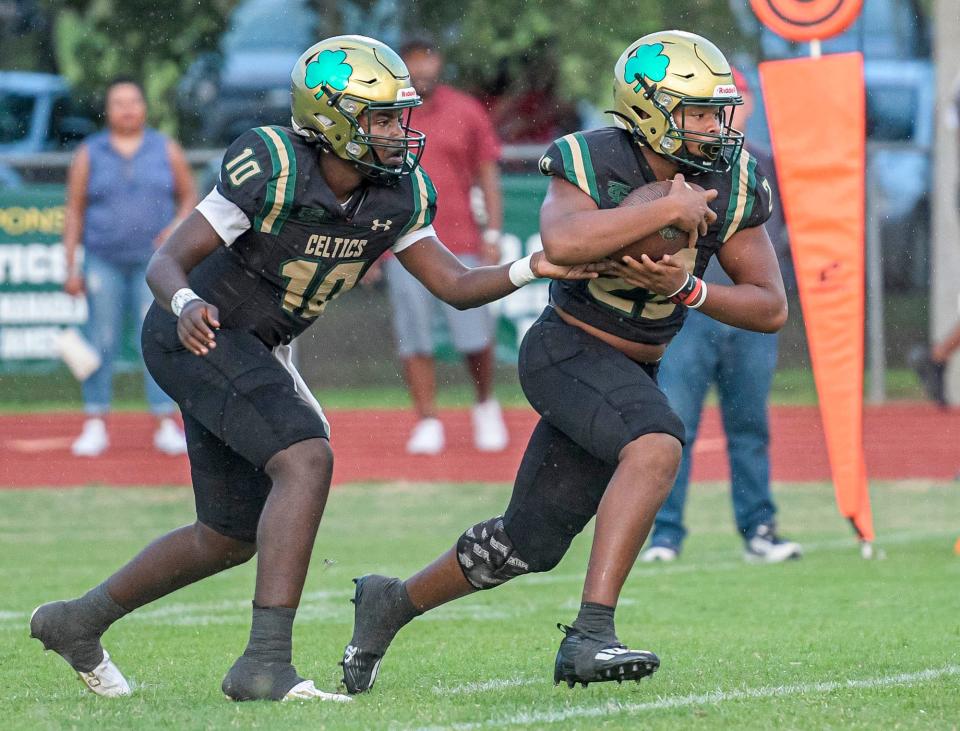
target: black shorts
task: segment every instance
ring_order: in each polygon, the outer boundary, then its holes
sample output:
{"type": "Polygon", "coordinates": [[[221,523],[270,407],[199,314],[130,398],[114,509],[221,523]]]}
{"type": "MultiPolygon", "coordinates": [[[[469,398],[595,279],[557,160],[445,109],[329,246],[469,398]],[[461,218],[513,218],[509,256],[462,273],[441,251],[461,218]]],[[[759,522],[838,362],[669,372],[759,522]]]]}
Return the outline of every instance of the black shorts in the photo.
{"type": "Polygon", "coordinates": [[[542,417],[530,438],[517,475],[511,500],[504,516],[504,527],[520,556],[529,563],[532,571],[548,571],[561,559],[574,537],[580,533],[595,513],[618,463],[621,450],[637,437],[650,433],[667,433],[683,441],[685,428],[656,384],[656,365],[641,365],[596,338],[566,323],[549,307],[526,334],[520,350],[520,380],[527,398],[542,417]]]}
{"type": "Polygon", "coordinates": [[[520,383],[530,403],[546,421],[564,433],[589,453],[606,463],[616,465],[621,451],[628,443],[645,434],[662,433],[672,435],[683,443],[685,435],[684,426],[657,385],[655,364],[639,364],[604,342],[563,321],[552,307],[548,307],[527,333],[521,345],[519,359],[520,383]]]}
{"type": "Polygon", "coordinates": [[[320,413],[297,394],[292,376],[266,345],[251,333],[223,328],[216,333],[216,346],[203,358],[192,354],[178,341],[175,317],[154,304],[147,313],[142,332],[143,358],[150,373],[160,387],[178,403],[183,413],[198,519],[218,532],[242,541],[255,541],[257,522],[270,489],[270,481],[262,469],[272,456],[292,445],[310,438],[329,438],[327,425],[320,413]]]}

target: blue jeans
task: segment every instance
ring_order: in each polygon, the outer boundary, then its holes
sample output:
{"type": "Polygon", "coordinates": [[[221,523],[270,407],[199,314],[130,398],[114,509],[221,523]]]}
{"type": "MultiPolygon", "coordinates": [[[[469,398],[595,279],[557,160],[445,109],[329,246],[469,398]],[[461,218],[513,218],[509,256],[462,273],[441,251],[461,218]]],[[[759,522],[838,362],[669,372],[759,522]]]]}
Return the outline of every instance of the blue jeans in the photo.
{"type": "MultiPolygon", "coordinates": [[[[87,252],[84,258],[84,274],[88,308],[88,319],[84,330],[85,336],[102,357],[102,364],[82,385],[85,414],[92,416],[102,415],[109,411],[113,388],[113,368],[123,337],[124,318],[127,312],[134,312],[137,328],[135,342],[139,354],[140,342],[140,330],[146,313],[154,298],[145,280],[146,264],[116,264],[87,252]]],[[[174,403],[160,388],[144,368],[144,379],[146,395],[151,412],[157,415],[165,415],[174,412],[174,403]]]]}
{"type": "Polygon", "coordinates": [[[737,528],[745,538],[751,538],[759,525],[773,522],[776,510],[770,490],[769,435],[767,401],[777,360],[777,336],[743,330],[726,325],[693,310],[679,333],[669,346],[661,365],[658,379],[672,406],[685,425],[687,438],[677,478],[672,491],[656,516],[651,544],[679,549],[686,534],[683,522],[683,512],[689,484],[692,456],[704,401],[711,384],[716,382],[731,471],[732,502],[737,528]]]}

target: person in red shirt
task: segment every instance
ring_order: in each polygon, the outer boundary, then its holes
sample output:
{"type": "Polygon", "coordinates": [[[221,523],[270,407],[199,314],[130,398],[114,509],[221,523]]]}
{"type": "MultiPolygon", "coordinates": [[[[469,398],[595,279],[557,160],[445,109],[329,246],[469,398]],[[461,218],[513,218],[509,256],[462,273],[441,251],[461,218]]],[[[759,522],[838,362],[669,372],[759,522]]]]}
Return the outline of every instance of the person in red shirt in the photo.
{"type": "MultiPolygon", "coordinates": [[[[421,163],[430,176],[443,203],[432,225],[451,251],[468,266],[498,263],[502,220],[502,203],[499,179],[500,144],[489,117],[480,103],[469,95],[440,82],[444,57],[430,39],[410,38],[399,50],[423,103],[417,111],[417,127],[426,134],[428,142],[421,163]],[[485,213],[485,226],[482,232],[471,206],[471,192],[475,185],[481,191],[485,213]]],[[[476,403],[472,410],[475,446],[482,451],[501,451],[507,446],[508,435],[498,403],[492,393],[494,365],[493,342],[494,319],[488,306],[461,312],[433,297],[394,257],[384,263],[393,314],[394,332],[407,384],[419,419],[406,445],[408,453],[433,455],[443,451],[445,441],[443,425],[437,417],[432,321],[438,310],[443,314],[454,346],[464,358],[476,390],[476,403]]]]}

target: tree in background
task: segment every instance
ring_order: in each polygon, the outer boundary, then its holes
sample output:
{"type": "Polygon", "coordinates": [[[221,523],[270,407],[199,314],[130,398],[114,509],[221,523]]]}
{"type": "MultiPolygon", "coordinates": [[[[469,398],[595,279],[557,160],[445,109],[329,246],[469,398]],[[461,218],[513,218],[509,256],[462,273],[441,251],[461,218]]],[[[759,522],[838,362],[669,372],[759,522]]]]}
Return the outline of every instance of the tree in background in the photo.
{"type": "Polygon", "coordinates": [[[55,72],[50,33],[51,24],[48,16],[37,0],[8,0],[0,3],[0,70],[25,70],[55,72]]]}
{"type": "Polygon", "coordinates": [[[172,135],[178,130],[174,90],[182,74],[197,55],[215,47],[228,15],[237,0],[168,0],[160,4],[154,0],[43,0],[44,11],[53,23],[53,45],[57,68],[77,89],[81,99],[97,109],[101,107],[102,91],[109,80],[120,75],[129,75],[142,81],[152,115],[151,124],[172,135]]]}
{"type": "Polygon", "coordinates": [[[549,72],[540,63],[556,64],[556,96],[568,100],[586,100],[601,107],[609,102],[610,88],[609,77],[616,59],[628,43],[650,32],[671,28],[706,33],[728,53],[743,48],[745,38],[737,28],[728,3],[721,0],[706,2],[695,0],[591,0],[488,0],[474,3],[454,4],[439,0],[420,0],[410,5],[406,28],[425,27],[435,32],[447,48],[461,84],[489,90],[503,84],[524,85],[549,72]]]}
{"type": "MultiPolygon", "coordinates": [[[[444,47],[457,83],[482,95],[515,93],[519,90],[547,86],[559,100],[584,100],[603,109],[610,94],[606,79],[616,59],[627,43],[649,32],[671,27],[709,33],[729,54],[750,42],[737,28],[731,8],[743,0],[568,0],[490,0],[456,4],[443,0],[308,0],[321,20],[317,38],[340,33],[365,33],[396,44],[400,31],[430,31],[444,47]]],[[[98,109],[105,83],[119,74],[142,79],[155,125],[169,133],[177,133],[175,89],[184,72],[199,55],[215,50],[233,8],[244,0],[9,0],[0,3],[0,67],[61,72],[78,90],[81,100],[98,109]]],[[[277,13],[283,13],[284,0],[276,0],[277,13]]]]}

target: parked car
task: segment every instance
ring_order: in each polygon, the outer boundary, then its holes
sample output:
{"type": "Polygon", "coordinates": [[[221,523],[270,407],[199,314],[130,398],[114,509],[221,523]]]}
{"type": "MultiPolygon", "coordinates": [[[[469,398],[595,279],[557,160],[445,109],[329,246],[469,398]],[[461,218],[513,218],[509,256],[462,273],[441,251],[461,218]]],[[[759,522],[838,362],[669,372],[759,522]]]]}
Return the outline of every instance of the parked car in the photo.
{"type": "Polygon", "coordinates": [[[73,101],[68,83],[60,76],[43,73],[15,71],[0,71],[0,154],[21,154],[69,149],[98,128],[96,124],[89,116],[79,112],[73,101]]]}
{"type": "Polygon", "coordinates": [[[179,87],[179,106],[188,128],[196,134],[198,142],[213,146],[226,145],[245,130],[260,124],[289,124],[289,74],[299,54],[316,40],[317,15],[304,0],[279,3],[274,0],[247,0],[238,5],[230,17],[227,30],[221,39],[219,52],[203,55],[188,69],[179,87]]]}
{"type": "Polygon", "coordinates": [[[931,213],[930,194],[933,176],[932,152],[935,133],[935,74],[932,62],[924,59],[909,60],[877,60],[865,65],[868,152],[867,171],[868,195],[878,196],[875,209],[881,217],[880,231],[885,283],[892,288],[902,290],[927,288],[929,280],[930,223],[931,213]]]}
{"type": "MultiPolygon", "coordinates": [[[[930,57],[929,29],[925,16],[916,0],[871,0],[865,3],[861,16],[847,31],[823,43],[823,53],[863,52],[866,97],[867,189],[875,210],[881,219],[880,234],[886,286],[898,290],[925,289],[929,283],[930,193],[932,182],[932,152],[935,129],[935,70],[930,57]]],[[[772,59],[797,57],[809,53],[809,45],[792,43],[764,29],[760,33],[760,44],[765,58],[772,59]]],[[[769,144],[765,114],[754,114],[747,132],[748,137],[769,144]]],[[[752,87],[759,90],[755,70],[747,70],[752,87]]]]}
{"type": "MultiPolygon", "coordinates": [[[[232,12],[217,52],[203,55],[187,70],[178,88],[178,103],[189,143],[217,146],[227,145],[248,128],[265,124],[290,124],[290,72],[299,55],[308,47],[330,34],[314,9],[316,3],[309,0],[242,0],[232,12]]],[[[361,4],[353,0],[341,0],[337,7],[342,33],[360,32],[377,37],[387,43],[395,43],[399,37],[399,17],[403,14],[399,0],[378,0],[361,4]]]]}

